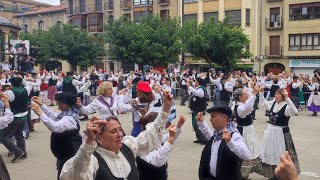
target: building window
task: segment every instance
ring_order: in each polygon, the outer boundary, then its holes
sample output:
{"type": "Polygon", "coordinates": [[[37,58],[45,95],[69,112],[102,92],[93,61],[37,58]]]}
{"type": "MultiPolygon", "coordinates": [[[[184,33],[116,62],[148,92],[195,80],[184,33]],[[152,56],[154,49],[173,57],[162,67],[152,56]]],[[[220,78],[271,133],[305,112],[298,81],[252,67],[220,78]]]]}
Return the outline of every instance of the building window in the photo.
{"type": "Polygon", "coordinates": [[[133,17],[134,15],[133,19],[134,17],[134,21],[139,21],[141,17],[145,16],[149,14],[149,12],[145,11],[136,11],[138,12],[134,12],[133,17]]]}
{"type": "Polygon", "coordinates": [[[293,51],[306,50],[320,50],[320,43],[319,45],[320,38],[320,34],[292,34],[294,35],[289,35],[289,50],[293,51]]]}
{"type": "Polygon", "coordinates": [[[73,14],[73,7],[74,9],[73,4],[73,0],[69,0],[69,13],[72,14],[73,14]]]}
{"type": "Polygon", "coordinates": [[[102,0],[95,0],[95,7],[96,11],[100,11],[101,13],[102,9],[102,0]]]}
{"type": "Polygon", "coordinates": [[[62,27],[62,22],[60,21],[58,21],[56,22],[57,26],[62,27]]]}
{"type": "Polygon", "coordinates": [[[23,27],[24,32],[28,32],[28,25],[26,24],[24,24],[23,27]]]}
{"type": "Polygon", "coordinates": [[[197,14],[185,14],[184,17],[184,23],[189,21],[193,21],[191,20],[197,21],[197,14]]]}
{"type": "Polygon", "coordinates": [[[208,13],[204,13],[204,21],[207,22],[212,18],[214,18],[215,23],[216,22],[220,19],[218,19],[218,12],[210,12],[208,13]]]}
{"type": "Polygon", "coordinates": [[[80,13],[82,13],[86,12],[85,4],[85,0],[79,0],[80,9],[80,13]]]}
{"type": "Polygon", "coordinates": [[[160,16],[163,21],[167,20],[169,16],[169,10],[160,10],[160,16]]]}
{"type": "Polygon", "coordinates": [[[38,30],[44,30],[44,21],[39,21],[38,24],[38,30]]]}
{"type": "Polygon", "coordinates": [[[246,26],[250,26],[250,17],[251,19],[250,9],[246,9],[246,26]]]}
{"type": "Polygon", "coordinates": [[[134,0],[134,5],[145,5],[152,4],[152,0],[134,0]]]}
{"type": "Polygon", "coordinates": [[[228,17],[228,22],[231,24],[241,24],[241,10],[232,10],[228,11],[225,11],[225,16],[228,17]]]}
{"type": "Polygon", "coordinates": [[[294,4],[289,6],[290,12],[289,10],[290,21],[302,20],[319,19],[320,19],[320,2],[313,2],[315,3],[299,4],[294,4]]]}

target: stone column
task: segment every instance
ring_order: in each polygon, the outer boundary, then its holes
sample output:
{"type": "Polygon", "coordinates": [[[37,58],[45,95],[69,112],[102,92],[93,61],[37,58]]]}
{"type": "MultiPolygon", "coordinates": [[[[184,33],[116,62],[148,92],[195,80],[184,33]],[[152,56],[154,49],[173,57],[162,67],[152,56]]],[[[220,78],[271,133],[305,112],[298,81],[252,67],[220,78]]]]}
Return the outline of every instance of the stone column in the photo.
{"type": "Polygon", "coordinates": [[[5,47],[5,56],[4,60],[9,60],[9,32],[4,31],[4,39],[5,45],[4,43],[5,47]]]}
{"type": "Polygon", "coordinates": [[[203,10],[203,0],[199,0],[198,3],[198,21],[197,19],[198,24],[199,24],[204,21],[203,10]]]}
{"type": "Polygon", "coordinates": [[[225,17],[225,11],[224,4],[224,0],[219,0],[219,9],[218,18],[220,21],[224,19],[225,17]]]}

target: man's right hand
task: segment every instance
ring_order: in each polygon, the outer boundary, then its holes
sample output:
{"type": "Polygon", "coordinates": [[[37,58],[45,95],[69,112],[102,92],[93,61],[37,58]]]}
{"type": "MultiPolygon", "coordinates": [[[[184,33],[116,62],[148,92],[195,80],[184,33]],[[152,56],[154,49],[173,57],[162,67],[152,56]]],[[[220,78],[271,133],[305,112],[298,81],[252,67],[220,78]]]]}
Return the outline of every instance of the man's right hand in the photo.
{"type": "Polygon", "coordinates": [[[200,123],[204,121],[204,117],[202,112],[199,112],[196,117],[196,121],[199,123],[200,123]]]}
{"type": "Polygon", "coordinates": [[[40,106],[43,105],[43,104],[40,99],[40,97],[36,96],[34,96],[30,99],[40,106]]]}
{"type": "Polygon", "coordinates": [[[275,175],[281,180],[298,180],[297,173],[297,172],[294,165],[288,152],[286,152],[285,156],[281,155],[280,158],[280,162],[276,168],[275,171],[275,175]]]}

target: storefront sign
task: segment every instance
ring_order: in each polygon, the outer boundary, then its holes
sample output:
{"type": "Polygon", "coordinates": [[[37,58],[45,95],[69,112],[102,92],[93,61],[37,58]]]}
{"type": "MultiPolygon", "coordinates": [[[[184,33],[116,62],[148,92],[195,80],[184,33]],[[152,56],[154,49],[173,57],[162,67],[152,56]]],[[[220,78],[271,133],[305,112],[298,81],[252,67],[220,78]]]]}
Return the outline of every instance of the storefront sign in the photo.
{"type": "Polygon", "coordinates": [[[320,67],[320,59],[290,59],[289,62],[289,67],[314,67],[312,68],[320,67]]]}

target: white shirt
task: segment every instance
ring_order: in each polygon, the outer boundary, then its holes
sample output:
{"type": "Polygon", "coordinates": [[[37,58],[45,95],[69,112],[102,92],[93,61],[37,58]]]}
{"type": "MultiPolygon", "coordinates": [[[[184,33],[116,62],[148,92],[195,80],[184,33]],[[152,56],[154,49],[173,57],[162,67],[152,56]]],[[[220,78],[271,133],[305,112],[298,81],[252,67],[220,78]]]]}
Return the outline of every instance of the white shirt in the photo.
{"type": "Polygon", "coordinates": [[[4,128],[8,127],[9,124],[13,121],[14,117],[12,112],[11,109],[7,108],[6,110],[5,108],[4,116],[2,117],[0,117],[0,129],[4,129],[4,128]]]}
{"type": "MultiPolygon", "coordinates": [[[[286,98],[285,101],[283,101],[279,103],[275,103],[275,105],[273,109],[273,112],[276,113],[280,111],[284,105],[288,104],[285,110],[285,116],[289,117],[297,113],[298,111],[294,104],[293,103],[290,99],[291,98],[286,98]]],[[[270,110],[272,106],[275,101],[276,100],[269,101],[265,100],[263,93],[260,92],[259,99],[259,104],[267,110],[270,110]]]]}
{"type": "Polygon", "coordinates": [[[237,112],[240,118],[244,118],[252,112],[254,108],[253,108],[256,98],[256,96],[250,96],[250,97],[245,103],[239,102],[237,102],[238,108],[237,107],[237,112]]]}
{"type": "MultiPolygon", "coordinates": [[[[249,160],[250,153],[245,143],[243,138],[238,132],[234,132],[231,139],[228,143],[226,143],[229,149],[239,157],[240,159],[245,160],[249,160]]],[[[210,168],[210,172],[212,176],[216,177],[216,172],[218,156],[218,151],[222,140],[216,140],[218,141],[212,143],[211,150],[210,168]]],[[[204,120],[202,123],[198,123],[199,127],[199,128],[206,138],[208,141],[213,136],[213,132],[206,123],[204,120]]]]}
{"type": "MultiPolygon", "coordinates": [[[[114,176],[118,178],[127,178],[131,170],[131,168],[128,161],[121,152],[121,151],[117,154],[113,152],[97,147],[96,141],[93,146],[89,145],[84,141],[75,156],[67,161],[64,165],[60,177],[61,180],[94,180],[99,166],[97,159],[92,153],[96,150],[99,155],[104,159],[111,171],[114,176]]],[[[126,145],[132,152],[135,157],[139,155],[145,155],[154,150],[161,144],[162,136],[162,132],[164,129],[168,116],[168,114],[162,111],[158,116],[154,122],[148,124],[145,131],[141,132],[137,137],[127,136],[123,137],[122,143],[126,145]]]]}
{"type": "Polygon", "coordinates": [[[77,129],[77,122],[73,117],[69,116],[63,116],[61,120],[56,121],[57,116],[61,113],[59,113],[55,112],[51,109],[46,106],[44,104],[40,106],[43,111],[43,112],[40,116],[40,118],[51,132],[61,133],[68,130],[72,130],[77,129]]]}
{"type": "Polygon", "coordinates": [[[197,87],[197,89],[194,88],[190,86],[188,89],[189,90],[196,96],[201,97],[199,98],[203,98],[205,94],[203,89],[201,88],[199,87],[201,86],[197,87]]]}
{"type": "MultiPolygon", "coordinates": [[[[112,116],[117,116],[118,106],[119,99],[122,97],[115,95],[117,96],[113,96],[113,101],[114,101],[112,106],[110,107],[110,110],[106,107],[108,106],[105,105],[97,99],[94,99],[89,105],[85,106],[81,106],[80,111],[85,114],[90,114],[96,112],[98,109],[99,114],[101,119],[105,119],[110,116],[112,116]],[[113,115],[112,114],[110,111],[111,109],[112,113],[113,111],[113,115]]],[[[110,97],[106,97],[102,96],[105,101],[111,105],[111,98],[110,97]]]]}

